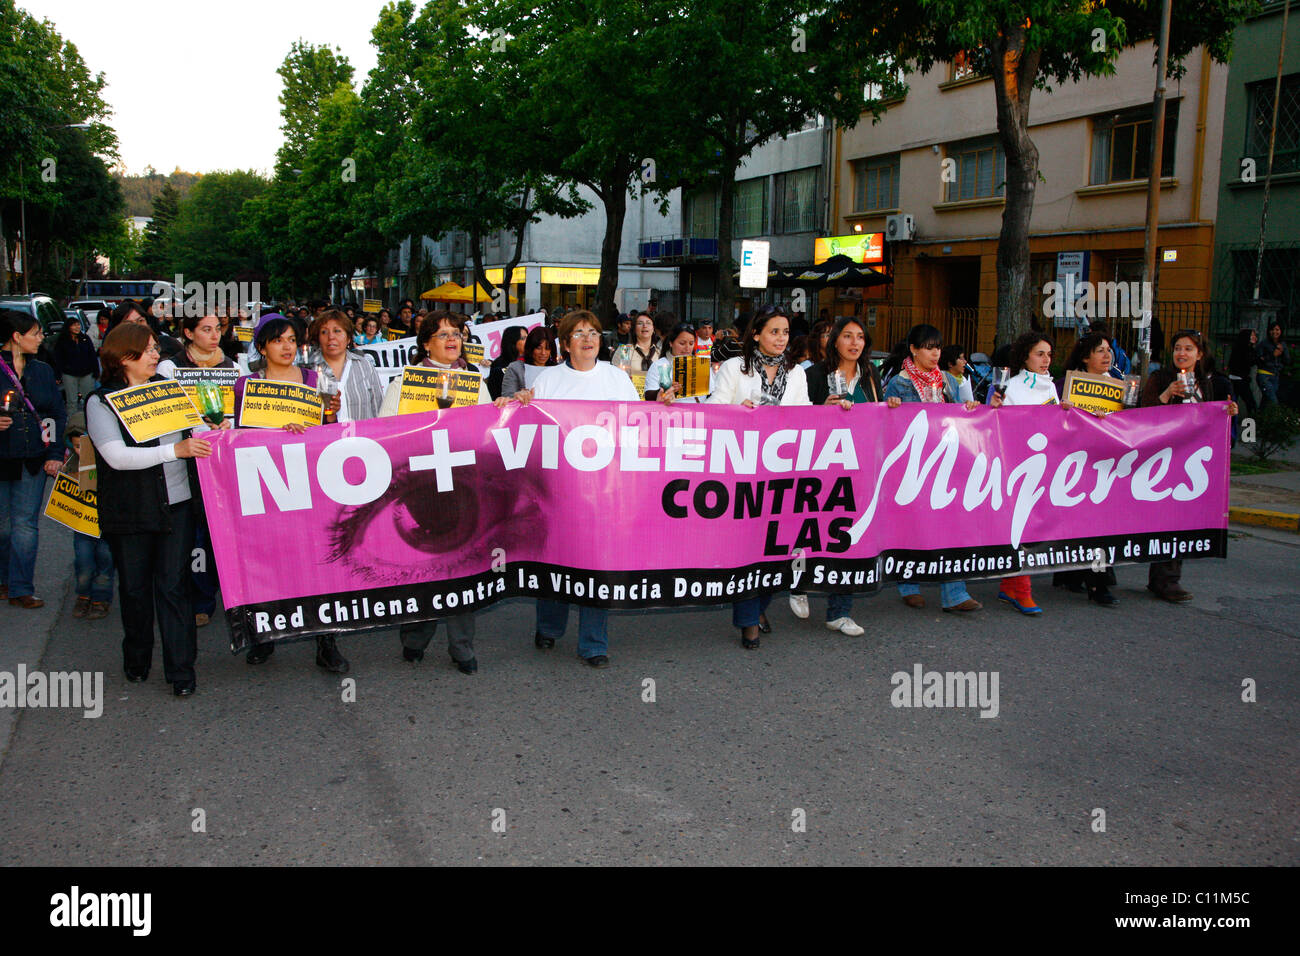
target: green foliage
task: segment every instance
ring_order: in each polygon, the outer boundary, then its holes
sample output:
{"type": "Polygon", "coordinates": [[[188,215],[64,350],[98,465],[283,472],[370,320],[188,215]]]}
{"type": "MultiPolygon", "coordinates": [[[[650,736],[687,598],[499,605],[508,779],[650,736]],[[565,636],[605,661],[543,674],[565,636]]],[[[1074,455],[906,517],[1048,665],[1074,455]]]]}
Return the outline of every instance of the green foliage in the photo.
{"type": "Polygon", "coordinates": [[[1288,450],[1300,436],[1300,412],[1281,404],[1271,404],[1263,407],[1254,415],[1255,427],[1255,442],[1250,446],[1259,461],[1265,461],[1275,454],[1288,450]]]}
{"type": "Polygon", "coordinates": [[[289,53],[276,71],[284,83],[279,98],[285,140],[277,155],[277,173],[288,172],[301,167],[308,146],[314,135],[321,103],[341,86],[351,89],[354,70],[348,60],[327,46],[320,47],[298,40],[293,43],[289,53]]]}
{"type": "Polygon", "coordinates": [[[166,233],[165,246],[169,268],[159,277],[182,274],[187,282],[227,282],[260,279],[260,261],[258,252],[249,235],[242,214],[245,203],[258,197],[268,188],[268,181],[253,171],[210,172],[198,180],[190,194],[180,205],[174,221],[166,233]]]}
{"type": "Polygon", "coordinates": [[[165,183],[169,183],[183,200],[201,175],[182,171],[178,168],[166,177],[150,167],[141,175],[127,175],[119,171],[115,175],[121,187],[126,208],[125,215],[129,217],[151,217],[154,199],[162,190],[165,183]]]}
{"type": "Polygon", "coordinates": [[[13,0],[0,0],[0,99],[0,207],[0,291],[7,291],[10,242],[20,229],[21,207],[26,206],[29,230],[27,256],[31,277],[53,289],[63,287],[72,264],[83,255],[90,233],[102,233],[106,227],[105,211],[121,204],[120,193],[107,177],[107,167],[99,157],[117,158],[116,133],[105,122],[111,113],[102,95],[106,80],[102,74],[91,74],[74,44],[64,40],[48,20],[38,20],[17,7],[13,0]],[[84,130],[68,130],[71,124],[91,124],[84,130]]]}
{"type": "Polygon", "coordinates": [[[140,267],[148,274],[156,278],[167,274],[171,268],[170,253],[167,247],[168,232],[180,212],[180,192],[167,180],[154,197],[150,214],[153,220],[145,227],[141,254],[140,267]]]}

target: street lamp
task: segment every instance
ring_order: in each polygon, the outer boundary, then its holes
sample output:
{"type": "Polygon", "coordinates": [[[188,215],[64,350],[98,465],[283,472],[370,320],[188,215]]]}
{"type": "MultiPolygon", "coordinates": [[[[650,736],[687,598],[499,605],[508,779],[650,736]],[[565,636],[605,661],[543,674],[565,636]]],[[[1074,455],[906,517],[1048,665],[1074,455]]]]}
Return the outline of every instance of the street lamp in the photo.
{"type": "MultiPolygon", "coordinates": [[[[23,289],[24,296],[29,294],[29,278],[30,265],[27,257],[25,215],[25,179],[23,171],[23,162],[20,154],[19,159],[20,187],[20,234],[22,243],[23,289]]],[[[86,123],[75,123],[52,126],[46,129],[73,129],[86,130],[90,128],[92,124],[86,123]]]]}

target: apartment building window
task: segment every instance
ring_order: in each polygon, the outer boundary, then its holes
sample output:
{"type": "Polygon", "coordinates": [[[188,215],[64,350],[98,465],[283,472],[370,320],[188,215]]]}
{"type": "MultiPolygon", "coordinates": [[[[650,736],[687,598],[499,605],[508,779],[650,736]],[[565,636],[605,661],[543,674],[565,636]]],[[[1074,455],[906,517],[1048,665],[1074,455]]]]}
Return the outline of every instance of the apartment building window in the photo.
{"type": "Polygon", "coordinates": [[[946,184],[946,201],[951,202],[990,198],[1003,196],[1005,187],[1005,156],[999,144],[992,137],[949,145],[946,158],[955,160],[954,180],[946,184]]]}
{"type": "Polygon", "coordinates": [[[899,203],[899,173],[900,161],[899,154],[890,155],[859,160],[855,164],[854,193],[854,211],[871,211],[897,208],[899,203]]]}
{"type": "Polygon", "coordinates": [[[882,83],[869,82],[864,85],[863,95],[864,100],[868,101],[900,99],[905,96],[907,90],[904,71],[901,67],[897,67],[893,71],[891,76],[882,83]]]}
{"type": "Polygon", "coordinates": [[[775,177],[776,192],[774,233],[784,234],[815,231],[817,227],[818,198],[817,193],[819,168],[814,166],[806,169],[780,174],[775,177]]]}
{"type": "MultiPolygon", "coordinates": [[[[1282,77],[1278,110],[1277,132],[1274,148],[1273,173],[1300,172],[1300,73],[1282,77]]],[[[1275,80],[1270,79],[1247,85],[1247,126],[1245,156],[1255,159],[1257,179],[1261,180],[1268,168],[1268,152],[1274,105],[1275,80]]]]}
{"type": "MultiPolygon", "coordinates": [[[[1151,133],[1152,123],[1150,106],[1093,118],[1092,155],[1090,183],[1095,185],[1144,179],[1150,176],[1151,133]]],[[[1166,112],[1161,174],[1163,178],[1173,176],[1178,112],[1178,101],[1166,103],[1166,112]]]]}
{"type": "Polygon", "coordinates": [[[975,64],[975,58],[964,51],[959,51],[953,58],[949,65],[949,81],[954,82],[962,80],[975,78],[981,75],[975,64]]]}
{"type": "Polygon", "coordinates": [[[749,238],[761,235],[765,232],[767,217],[768,191],[768,181],[766,176],[754,179],[737,182],[735,188],[733,212],[733,236],[737,238],[749,238]]]}
{"type": "Polygon", "coordinates": [[[686,212],[687,231],[689,236],[697,238],[716,238],[718,230],[718,196],[716,190],[708,189],[695,192],[688,197],[686,212]]]}

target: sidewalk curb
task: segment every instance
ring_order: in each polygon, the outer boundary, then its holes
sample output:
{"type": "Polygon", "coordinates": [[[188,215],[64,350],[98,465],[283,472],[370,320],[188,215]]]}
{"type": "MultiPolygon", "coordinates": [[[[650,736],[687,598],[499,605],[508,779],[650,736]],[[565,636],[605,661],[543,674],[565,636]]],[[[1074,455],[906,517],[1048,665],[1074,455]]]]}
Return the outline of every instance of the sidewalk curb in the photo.
{"type": "Polygon", "coordinates": [[[1229,507],[1229,519],[1230,523],[1242,524],[1273,528],[1292,532],[1300,533],[1300,514],[1245,507],[1229,507]]]}

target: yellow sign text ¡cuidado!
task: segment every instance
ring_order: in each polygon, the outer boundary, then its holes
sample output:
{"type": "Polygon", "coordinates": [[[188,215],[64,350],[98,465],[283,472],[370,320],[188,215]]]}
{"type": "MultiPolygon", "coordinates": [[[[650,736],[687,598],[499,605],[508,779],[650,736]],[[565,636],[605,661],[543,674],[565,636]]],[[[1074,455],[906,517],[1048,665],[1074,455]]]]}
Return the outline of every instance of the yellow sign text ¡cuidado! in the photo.
{"type": "Polygon", "coordinates": [[[319,392],[316,388],[296,383],[253,378],[245,380],[243,397],[239,413],[239,427],[278,429],[290,424],[313,426],[321,424],[323,411],[319,392]]]}
{"type": "Polygon", "coordinates": [[[202,420],[198,410],[178,382],[171,380],[160,380],[116,391],[107,396],[107,401],[134,441],[141,443],[200,425],[202,420]]]}
{"type": "Polygon", "coordinates": [[[1097,375],[1076,371],[1068,371],[1065,378],[1063,392],[1063,401],[1095,415],[1103,415],[1120,410],[1124,407],[1123,400],[1125,389],[1125,382],[1105,375],[1097,375]]]}
{"type": "Polygon", "coordinates": [[[57,476],[44,512],[45,516],[73,530],[95,538],[100,537],[97,509],[97,492],[90,490],[83,491],[76,478],[60,472],[57,476]]]}
{"type": "Polygon", "coordinates": [[[408,365],[404,370],[400,387],[398,414],[407,414],[431,411],[446,407],[465,407],[479,404],[481,372],[408,365]],[[448,386],[447,400],[443,398],[443,384],[445,378],[448,386]],[[444,405],[439,399],[451,401],[444,405]]]}

